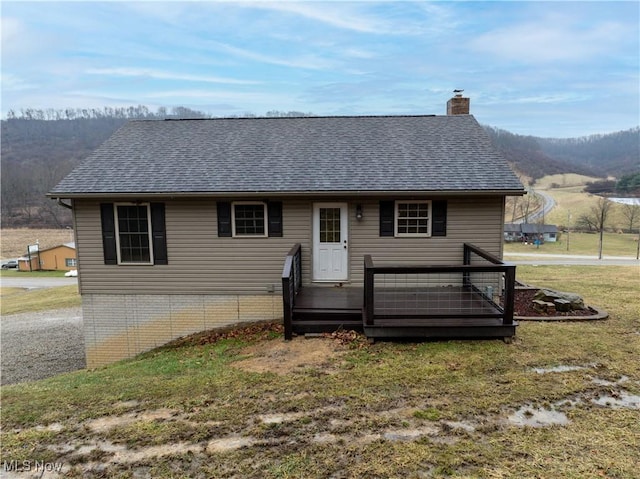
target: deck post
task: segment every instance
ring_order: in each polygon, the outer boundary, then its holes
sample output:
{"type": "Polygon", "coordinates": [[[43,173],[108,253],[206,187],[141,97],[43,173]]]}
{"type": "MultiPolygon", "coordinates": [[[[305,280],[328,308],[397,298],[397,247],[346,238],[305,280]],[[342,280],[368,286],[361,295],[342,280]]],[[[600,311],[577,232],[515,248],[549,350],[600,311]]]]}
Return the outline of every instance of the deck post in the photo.
{"type": "Polygon", "coordinates": [[[364,258],[364,319],[367,326],[373,326],[374,304],[374,275],[372,259],[370,255],[365,255],[364,258]]]}
{"type": "MultiPolygon", "coordinates": [[[[283,308],[283,310],[284,340],[292,340],[292,312],[293,306],[291,303],[291,288],[295,286],[290,282],[290,275],[283,275],[282,280],[283,308]]],[[[285,270],[291,267],[291,257],[287,257],[285,261],[285,270]]]]}
{"type": "Polygon", "coordinates": [[[503,324],[513,324],[515,293],[516,265],[507,265],[505,272],[505,280],[504,303],[504,309],[503,324]]]}
{"type": "MultiPolygon", "coordinates": [[[[463,249],[463,265],[471,265],[471,250],[468,244],[464,242],[463,249]]],[[[463,285],[466,287],[472,286],[471,285],[470,273],[467,271],[463,273],[463,285]]]]}
{"type": "Polygon", "coordinates": [[[292,322],[293,320],[293,310],[295,301],[295,297],[301,287],[301,246],[298,242],[291,249],[285,259],[282,276],[283,313],[284,336],[285,340],[291,340],[293,332],[292,322]]]}

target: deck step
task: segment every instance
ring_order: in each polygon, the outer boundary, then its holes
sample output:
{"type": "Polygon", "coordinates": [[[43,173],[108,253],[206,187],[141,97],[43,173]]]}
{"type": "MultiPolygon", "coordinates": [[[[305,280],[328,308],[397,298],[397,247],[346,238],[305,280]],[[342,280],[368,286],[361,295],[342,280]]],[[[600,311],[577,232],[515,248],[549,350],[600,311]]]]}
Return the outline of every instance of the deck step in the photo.
{"type": "Polygon", "coordinates": [[[470,325],[464,326],[458,325],[426,326],[364,326],[364,332],[368,338],[400,338],[407,337],[416,338],[420,337],[427,338],[452,338],[456,337],[461,338],[466,338],[513,337],[516,333],[517,323],[512,324],[498,325],[470,325]]]}
{"type": "Polygon", "coordinates": [[[345,309],[304,309],[294,308],[293,315],[295,321],[320,321],[328,324],[347,322],[362,323],[362,314],[361,310],[345,309]]]}

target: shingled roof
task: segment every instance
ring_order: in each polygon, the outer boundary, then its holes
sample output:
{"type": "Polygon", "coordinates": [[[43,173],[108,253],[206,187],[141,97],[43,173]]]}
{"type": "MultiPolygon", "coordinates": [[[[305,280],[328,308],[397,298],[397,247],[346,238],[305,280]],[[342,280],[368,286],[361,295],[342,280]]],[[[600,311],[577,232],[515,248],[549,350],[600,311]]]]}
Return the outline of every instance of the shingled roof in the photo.
{"type": "Polygon", "coordinates": [[[484,130],[471,115],[449,116],[397,116],[262,118],[130,121],[120,129],[50,192],[49,196],[63,198],[135,194],[212,195],[239,193],[266,193],[279,194],[302,193],[423,192],[427,193],[474,192],[493,192],[501,194],[523,194],[523,187],[504,159],[492,146],[484,130]]]}

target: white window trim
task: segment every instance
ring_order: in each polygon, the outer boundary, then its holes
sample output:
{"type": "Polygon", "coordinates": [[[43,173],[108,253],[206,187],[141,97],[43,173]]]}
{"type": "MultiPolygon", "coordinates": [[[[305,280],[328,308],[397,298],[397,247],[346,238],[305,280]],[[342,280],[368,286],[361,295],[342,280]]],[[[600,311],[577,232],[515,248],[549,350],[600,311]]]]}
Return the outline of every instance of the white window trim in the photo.
{"type": "Polygon", "coordinates": [[[432,237],[432,200],[395,200],[394,223],[394,237],[432,237]],[[399,204],[428,204],[427,233],[398,233],[399,209],[399,204]]]}
{"type": "Polygon", "coordinates": [[[121,203],[114,203],[114,214],[116,238],[116,245],[117,261],[118,265],[131,265],[135,266],[140,265],[154,265],[154,259],[152,231],[151,218],[150,203],[119,202],[121,203]],[[123,262],[121,258],[120,237],[118,211],[118,206],[145,206],[147,212],[148,230],[147,234],[149,239],[150,262],[123,262]]]}
{"type": "Polygon", "coordinates": [[[256,201],[238,201],[236,202],[232,202],[231,207],[232,237],[245,238],[261,238],[268,237],[268,215],[267,206],[266,202],[256,201]],[[253,205],[257,206],[259,205],[263,207],[264,229],[264,234],[237,234],[236,230],[235,205],[253,205]]]}

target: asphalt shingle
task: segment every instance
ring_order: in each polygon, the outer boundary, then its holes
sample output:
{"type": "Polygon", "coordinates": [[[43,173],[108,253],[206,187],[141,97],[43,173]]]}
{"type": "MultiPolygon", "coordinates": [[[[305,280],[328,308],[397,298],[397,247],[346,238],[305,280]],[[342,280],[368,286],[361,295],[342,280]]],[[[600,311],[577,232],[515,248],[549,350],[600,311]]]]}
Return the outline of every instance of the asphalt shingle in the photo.
{"type": "Polygon", "coordinates": [[[523,190],[522,185],[505,160],[492,146],[484,130],[471,115],[450,116],[399,116],[264,118],[131,121],[120,129],[55,187],[49,194],[57,197],[105,194],[147,193],[190,194],[196,193],[261,192],[265,193],[418,191],[423,192],[479,191],[514,192],[523,190]]]}

